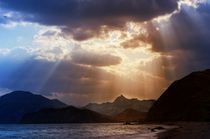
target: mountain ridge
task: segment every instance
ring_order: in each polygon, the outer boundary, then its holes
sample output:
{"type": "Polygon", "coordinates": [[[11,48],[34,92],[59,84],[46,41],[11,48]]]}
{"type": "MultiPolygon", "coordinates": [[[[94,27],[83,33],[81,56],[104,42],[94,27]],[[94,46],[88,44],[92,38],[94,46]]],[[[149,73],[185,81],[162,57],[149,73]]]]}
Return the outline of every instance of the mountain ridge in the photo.
{"type": "Polygon", "coordinates": [[[67,106],[69,107],[61,108],[55,108],[43,109],[37,112],[29,113],[24,115],[20,122],[20,123],[27,124],[42,124],[51,123],[55,124],[55,123],[59,124],[66,123],[109,123],[114,122],[111,117],[104,115],[98,113],[87,109],[80,109],[73,106],[67,106]]]}
{"type": "Polygon", "coordinates": [[[0,123],[18,123],[20,119],[21,119],[23,115],[30,112],[34,112],[44,108],[59,108],[68,106],[64,103],[58,100],[52,100],[47,98],[40,95],[37,95],[30,92],[24,91],[14,91],[12,92],[7,94],[0,97],[0,123]]]}
{"type": "Polygon", "coordinates": [[[149,109],[155,101],[156,100],[139,100],[136,98],[129,99],[122,95],[118,96],[113,102],[108,102],[97,104],[99,103],[90,103],[83,107],[84,108],[86,108],[95,111],[99,113],[105,114],[111,116],[116,115],[122,112],[127,109],[132,109],[136,110],[140,112],[148,112],[149,109]]]}

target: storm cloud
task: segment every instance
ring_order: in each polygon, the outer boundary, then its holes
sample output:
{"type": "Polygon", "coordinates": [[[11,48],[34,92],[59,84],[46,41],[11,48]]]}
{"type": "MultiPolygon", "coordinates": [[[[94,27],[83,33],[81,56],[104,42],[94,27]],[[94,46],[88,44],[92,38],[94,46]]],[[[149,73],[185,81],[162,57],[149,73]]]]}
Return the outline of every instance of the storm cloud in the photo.
{"type": "Polygon", "coordinates": [[[84,40],[97,35],[99,36],[102,27],[106,27],[118,29],[122,29],[125,25],[126,22],[131,21],[138,22],[147,21],[155,17],[169,13],[170,13],[177,9],[178,6],[177,1],[179,0],[111,0],[113,1],[105,0],[61,0],[63,1],[55,0],[19,0],[18,2],[13,0],[0,0],[0,7],[5,10],[14,11],[18,13],[22,21],[33,22],[38,23],[44,25],[54,26],[58,26],[62,27],[63,31],[67,33],[72,35],[74,39],[79,40],[84,40]]]}

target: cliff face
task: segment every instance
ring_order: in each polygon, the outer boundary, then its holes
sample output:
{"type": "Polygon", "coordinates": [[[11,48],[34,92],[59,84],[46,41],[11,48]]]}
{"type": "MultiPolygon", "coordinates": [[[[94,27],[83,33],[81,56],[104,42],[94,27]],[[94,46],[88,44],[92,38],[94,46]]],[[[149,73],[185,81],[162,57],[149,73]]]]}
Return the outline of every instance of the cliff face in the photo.
{"type": "Polygon", "coordinates": [[[154,104],[150,110],[147,117],[147,121],[154,121],[158,122],[165,121],[210,121],[210,70],[205,70],[207,71],[198,72],[194,72],[180,80],[174,82],[162,95],[154,104]]]}

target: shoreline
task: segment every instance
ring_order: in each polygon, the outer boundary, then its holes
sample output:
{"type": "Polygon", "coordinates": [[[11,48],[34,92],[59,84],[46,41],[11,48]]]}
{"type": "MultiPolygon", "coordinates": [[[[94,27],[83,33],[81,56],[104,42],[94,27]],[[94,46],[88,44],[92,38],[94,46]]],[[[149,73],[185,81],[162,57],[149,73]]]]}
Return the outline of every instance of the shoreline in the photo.
{"type": "Polygon", "coordinates": [[[174,124],[177,125],[177,128],[170,129],[163,132],[158,133],[157,135],[157,139],[209,139],[210,137],[210,123],[208,122],[182,122],[174,124]]]}
{"type": "Polygon", "coordinates": [[[182,127],[176,127],[178,128],[169,129],[162,132],[157,133],[157,139],[170,139],[176,136],[177,133],[178,135],[178,129],[182,127]]]}

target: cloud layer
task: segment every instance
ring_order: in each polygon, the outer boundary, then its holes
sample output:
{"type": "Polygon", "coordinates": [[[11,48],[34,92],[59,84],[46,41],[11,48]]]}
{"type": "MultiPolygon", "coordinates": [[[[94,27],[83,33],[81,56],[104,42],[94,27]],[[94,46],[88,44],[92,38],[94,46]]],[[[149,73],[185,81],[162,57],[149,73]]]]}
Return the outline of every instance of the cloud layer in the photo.
{"type": "Polygon", "coordinates": [[[0,0],[0,7],[4,9],[17,12],[19,15],[20,20],[31,22],[35,22],[44,25],[62,26],[64,32],[73,35],[74,39],[79,40],[84,40],[97,35],[101,35],[101,29],[108,25],[109,29],[114,28],[118,28],[122,29],[125,25],[126,22],[131,21],[139,22],[146,21],[158,16],[173,12],[178,7],[177,0],[111,0],[113,1],[105,0],[61,0],[63,1],[55,0],[21,0],[17,1],[9,0],[0,0]]]}

